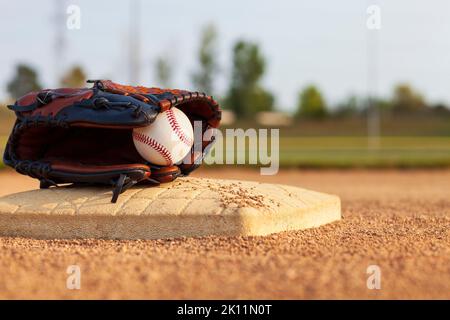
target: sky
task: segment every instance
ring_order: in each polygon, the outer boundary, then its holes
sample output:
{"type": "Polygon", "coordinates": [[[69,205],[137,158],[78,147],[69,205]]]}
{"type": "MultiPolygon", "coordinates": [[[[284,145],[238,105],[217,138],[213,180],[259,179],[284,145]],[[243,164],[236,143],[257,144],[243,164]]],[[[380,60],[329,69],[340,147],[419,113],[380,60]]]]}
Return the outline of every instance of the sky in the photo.
{"type": "Polygon", "coordinates": [[[157,56],[168,56],[174,67],[173,87],[188,89],[192,88],[191,75],[197,66],[196,54],[202,26],[214,22],[218,31],[218,60],[222,69],[215,82],[216,94],[225,94],[229,81],[232,47],[236,40],[243,39],[258,43],[267,61],[267,71],[263,80],[264,86],[275,94],[277,108],[292,112],[301,88],[312,82],[319,86],[330,104],[335,104],[353,94],[362,95],[372,92],[382,97],[389,97],[396,82],[408,82],[430,101],[450,104],[450,1],[446,0],[355,0],[333,1],[316,0],[304,1],[231,0],[227,1],[179,0],[153,1],[138,0],[139,11],[130,15],[130,1],[44,0],[36,1],[0,0],[0,101],[7,98],[6,87],[18,63],[27,63],[37,69],[42,84],[46,87],[56,87],[58,74],[75,64],[80,64],[91,79],[107,78],[126,85],[129,81],[130,16],[139,27],[139,85],[156,86],[153,67],[157,56]],[[66,28],[67,9],[71,4],[80,7],[80,29],[66,28]],[[380,29],[369,30],[366,23],[371,14],[366,11],[372,5],[378,5],[380,29]],[[59,70],[56,71],[55,36],[57,32],[63,35],[65,45],[59,70]],[[64,19],[54,19],[58,15],[64,19]]]}

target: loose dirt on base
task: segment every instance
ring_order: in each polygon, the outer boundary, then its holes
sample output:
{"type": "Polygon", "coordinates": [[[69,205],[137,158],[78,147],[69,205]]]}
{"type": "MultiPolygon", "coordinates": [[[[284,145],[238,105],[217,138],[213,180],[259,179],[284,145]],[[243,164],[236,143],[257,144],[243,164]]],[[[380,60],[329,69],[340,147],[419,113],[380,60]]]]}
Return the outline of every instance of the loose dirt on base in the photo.
{"type": "MultiPolygon", "coordinates": [[[[377,170],[373,171],[345,170],[315,171],[285,170],[274,176],[260,176],[258,170],[230,169],[215,170],[201,169],[192,176],[202,177],[252,180],[293,185],[340,195],[343,208],[343,220],[315,229],[282,233],[265,237],[240,237],[236,238],[214,237],[190,239],[135,241],[70,240],[37,240],[18,238],[0,238],[0,298],[25,298],[38,299],[55,298],[72,299],[76,298],[203,299],[269,299],[273,298],[288,299],[359,298],[365,299],[436,298],[450,299],[450,170],[407,170],[403,171],[377,170]],[[67,268],[71,265],[78,265],[81,270],[81,290],[70,290],[66,288],[67,268]],[[379,266],[381,273],[381,289],[369,290],[367,268],[371,265],[379,266]]],[[[38,186],[36,181],[4,169],[0,174],[0,195],[32,189],[38,186]]]]}

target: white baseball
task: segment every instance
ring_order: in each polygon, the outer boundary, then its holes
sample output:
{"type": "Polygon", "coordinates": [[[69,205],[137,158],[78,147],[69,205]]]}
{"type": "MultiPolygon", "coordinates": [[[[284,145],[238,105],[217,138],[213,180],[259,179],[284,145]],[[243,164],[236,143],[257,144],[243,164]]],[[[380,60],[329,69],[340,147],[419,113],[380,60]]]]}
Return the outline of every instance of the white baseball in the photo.
{"type": "Polygon", "coordinates": [[[193,137],[194,135],[192,126],[187,116],[177,108],[174,107],[159,114],[151,125],[133,130],[133,138],[134,144],[137,150],[142,157],[149,162],[156,165],[171,165],[180,162],[190,151],[194,141],[193,137]]]}

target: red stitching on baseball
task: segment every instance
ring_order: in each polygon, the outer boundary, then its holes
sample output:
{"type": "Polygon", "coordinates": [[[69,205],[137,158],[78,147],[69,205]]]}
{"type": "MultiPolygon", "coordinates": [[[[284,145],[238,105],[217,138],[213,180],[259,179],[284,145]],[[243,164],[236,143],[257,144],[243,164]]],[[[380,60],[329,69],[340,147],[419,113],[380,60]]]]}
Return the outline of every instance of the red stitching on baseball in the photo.
{"type": "Polygon", "coordinates": [[[140,142],[145,144],[149,146],[159,153],[165,160],[167,163],[167,165],[171,165],[173,163],[172,158],[169,151],[162,145],[152,138],[142,133],[136,132],[133,131],[133,138],[140,142]]]}
{"type": "Polygon", "coordinates": [[[185,135],[185,134],[179,124],[174,114],[172,109],[168,109],[166,112],[169,123],[176,134],[180,139],[180,140],[188,146],[191,147],[193,143],[191,139],[185,135]]]}

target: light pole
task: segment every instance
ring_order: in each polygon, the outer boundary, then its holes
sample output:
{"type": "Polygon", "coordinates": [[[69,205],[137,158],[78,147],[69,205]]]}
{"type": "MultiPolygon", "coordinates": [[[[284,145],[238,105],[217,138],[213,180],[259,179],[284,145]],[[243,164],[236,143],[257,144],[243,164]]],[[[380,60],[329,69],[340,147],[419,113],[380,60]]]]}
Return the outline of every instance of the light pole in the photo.
{"type": "Polygon", "coordinates": [[[366,9],[369,16],[366,24],[367,28],[366,34],[367,50],[367,123],[368,145],[368,149],[379,149],[380,145],[380,136],[381,132],[380,125],[380,112],[378,103],[376,99],[378,95],[379,65],[379,49],[381,22],[381,8],[377,5],[371,5],[366,9]]]}
{"type": "Polygon", "coordinates": [[[129,83],[132,85],[138,85],[140,80],[140,20],[139,18],[141,13],[140,10],[140,0],[130,0],[129,21],[129,83]]]}

